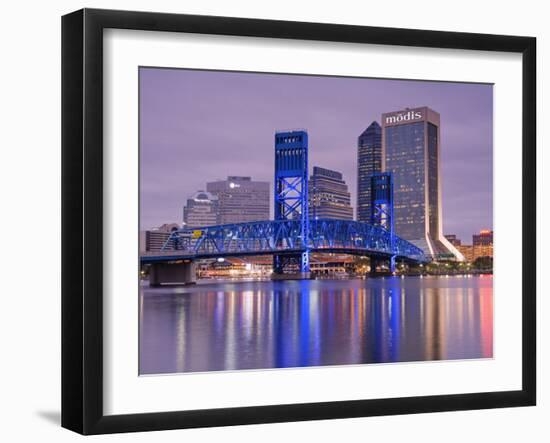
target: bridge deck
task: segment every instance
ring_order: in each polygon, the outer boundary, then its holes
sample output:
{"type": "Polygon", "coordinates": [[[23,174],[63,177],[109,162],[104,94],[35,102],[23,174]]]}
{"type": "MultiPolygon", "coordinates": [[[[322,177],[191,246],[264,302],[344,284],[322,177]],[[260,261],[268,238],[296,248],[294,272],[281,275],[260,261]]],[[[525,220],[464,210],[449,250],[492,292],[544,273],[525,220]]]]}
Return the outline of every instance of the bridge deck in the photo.
{"type": "Polygon", "coordinates": [[[174,231],[164,245],[161,251],[152,251],[141,255],[140,259],[142,263],[148,263],[188,259],[192,260],[218,257],[284,254],[293,254],[308,251],[313,252],[342,253],[375,257],[394,257],[415,262],[424,262],[428,261],[422,250],[409,242],[391,234],[381,227],[354,221],[331,219],[310,220],[310,228],[305,242],[301,233],[301,226],[299,220],[263,221],[213,226],[191,229],[182,229],[174,231]]]}

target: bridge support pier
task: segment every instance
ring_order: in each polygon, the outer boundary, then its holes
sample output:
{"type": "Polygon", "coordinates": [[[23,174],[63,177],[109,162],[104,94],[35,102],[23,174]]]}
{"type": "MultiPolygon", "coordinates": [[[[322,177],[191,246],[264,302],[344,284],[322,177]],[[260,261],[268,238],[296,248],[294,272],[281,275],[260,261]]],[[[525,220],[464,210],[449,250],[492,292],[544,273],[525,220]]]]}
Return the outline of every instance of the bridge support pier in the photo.
{"type": "Polygon", "coordinates": [[[395,255],[394,255],[390,257],[389,262],[389,269],[392,274],[396,272],[396,259],[395,255]]]}
{"type": "Polygon", "coordinates": [[[273,269],[272,280],[294,280],[311,279],[310,265],[309,262],[310,254],[309,249],[300,254],[278,254],[273,256],[273,269]]]}
{"type": "Polygon", "coordinates": [[[380,258],[370,257],[370,275],[373,276],[393,274],[396,270],[396,263],[395,256],[392,256],[388,258],[380,258]],[[387,270],[378,269],[384,265],[387,265],[387,270]]]}
{"type": "Polygon", "coordinates": [[[191,261],[186,261],[181,263],[155,263],[151,265],[149,277],[149,285],[152,287],[159,287],[165,284],[180,285],[190,285],[196,283],[196,264],[191,261]]]}

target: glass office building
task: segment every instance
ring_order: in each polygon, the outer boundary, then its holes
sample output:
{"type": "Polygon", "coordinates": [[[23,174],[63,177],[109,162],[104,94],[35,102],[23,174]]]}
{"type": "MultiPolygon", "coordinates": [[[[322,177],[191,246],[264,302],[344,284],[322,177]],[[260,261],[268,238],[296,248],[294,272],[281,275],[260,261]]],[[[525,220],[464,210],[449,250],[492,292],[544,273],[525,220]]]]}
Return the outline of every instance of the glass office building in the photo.
{"type": "Polygon", "coordinates": [[[327,169],[315,166],[309,180],[309,216],[315,219],[329,218],[347,220],[353,220],[353,209],[351,205],[351,200],[347,185],[340,172],[327,169]]]}
{"type": "Polygon", "coordinates": [[[369,223],[371,219],[371,176],[376,173],[380,173],[382,169],[382,130],[378,122],[373,121],[358,138],[357,155],[357,165],[358,169],[357,176],[357,220],[361,222],[365,222],[369,223]]]}
{"type": "Polygon", "coordinates": [[[393,173],[394,187],[394,215],[395,231],[397,235],[415,244],[436,259],[452,259],[463,260],[463,256],[442,234],[442,219],[440,165],[440,115],[427,107],[421,107],[382,114],[382,169],[393,173]]]}

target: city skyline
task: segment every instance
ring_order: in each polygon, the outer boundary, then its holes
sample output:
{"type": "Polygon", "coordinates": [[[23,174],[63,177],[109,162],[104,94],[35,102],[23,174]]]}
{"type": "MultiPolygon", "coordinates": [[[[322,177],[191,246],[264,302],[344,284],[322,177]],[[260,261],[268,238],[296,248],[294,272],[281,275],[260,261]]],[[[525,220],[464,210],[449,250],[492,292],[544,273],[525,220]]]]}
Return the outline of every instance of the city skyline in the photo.
{"type": "Polygon", "coordinates": [[[356,211],[357,137],[374,121],[380,122],[382,113],[407,107],[429,106],[441,113],[443,213],[444,233],[453,233],[465,237],[482,229],[492,229],[492,89],[491,85],[305,76],[141,68],[140,73],[140,110],[141,172],[140,176],[141,230],[173,221],[181,222],[181,209],[189,195],[205,187],[207,182],[233,175],[252,176],[254,180],[272,182],[273,164],[272,139],[276,130],[300,126],[307,129],[310,139],[310,174],[315,166],[322,166],[341,172],[349,187],[352,205],[356,211]]]}

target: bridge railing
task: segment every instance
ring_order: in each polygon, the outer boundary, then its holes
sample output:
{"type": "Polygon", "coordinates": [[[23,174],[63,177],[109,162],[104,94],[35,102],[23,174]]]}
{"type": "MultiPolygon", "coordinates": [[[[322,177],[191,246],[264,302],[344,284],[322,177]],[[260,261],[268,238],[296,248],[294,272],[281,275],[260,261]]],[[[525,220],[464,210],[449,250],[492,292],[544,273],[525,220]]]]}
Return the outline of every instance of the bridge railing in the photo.
{"type": "Polygon", "coordinates": [[[306,249],[321,250],[341,250],[364,251],[365,255],[369,253],[395,255],[419,261],[426,261],[423,251],[411,243],[395,236],[392,249],[392,235],[382,227],[354,221],[331,219],[311,219],[308,239],[303,239],[300,220],[263,221],[221,225],[192,229],[181,229],[173,232],[160,250],[163,255],[173,250],[182,255],[214,256],[220,254],[230,254],[302,251],[306,249]]]}

